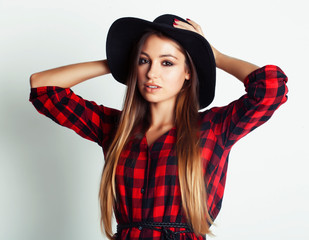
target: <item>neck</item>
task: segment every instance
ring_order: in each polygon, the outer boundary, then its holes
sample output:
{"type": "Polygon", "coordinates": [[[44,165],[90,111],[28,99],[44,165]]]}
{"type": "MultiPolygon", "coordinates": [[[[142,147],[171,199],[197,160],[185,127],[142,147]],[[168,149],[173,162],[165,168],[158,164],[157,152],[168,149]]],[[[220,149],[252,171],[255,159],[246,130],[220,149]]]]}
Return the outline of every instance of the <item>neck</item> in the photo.
{"type": "Polygon", "coordinates": [[[169,126],[170,127],[174,126],[175,120],[175,103],[173,104],[157,104],[151,103],[150,106],[151,118],[150,127],[161,128],[169,126]]]}

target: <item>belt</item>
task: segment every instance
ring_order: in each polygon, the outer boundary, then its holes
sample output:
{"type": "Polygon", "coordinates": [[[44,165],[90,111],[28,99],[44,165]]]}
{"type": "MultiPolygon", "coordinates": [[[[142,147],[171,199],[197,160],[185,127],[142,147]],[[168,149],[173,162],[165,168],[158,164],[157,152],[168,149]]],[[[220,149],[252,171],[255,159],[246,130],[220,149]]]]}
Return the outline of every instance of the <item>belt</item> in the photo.
{"type": "Polygon", "coordinates": [[[136,222],[124,224],[118,224],[117,226],[117,230],[116,239],[118,235],[119,237],[123,229],[132,228],[134,227],[139,229],[140,231],[144,228],[150,229],[162,232],[162,239],[167,240],[175,240],[176,235],[182,233],[186,233],[193,232],[193,231],[188,224],[184,223],[158,222],[149,222],[146,221],[142,222],[136,222]],[[175,232],[167,228],[185,228],[186,230],[175,232]]]}

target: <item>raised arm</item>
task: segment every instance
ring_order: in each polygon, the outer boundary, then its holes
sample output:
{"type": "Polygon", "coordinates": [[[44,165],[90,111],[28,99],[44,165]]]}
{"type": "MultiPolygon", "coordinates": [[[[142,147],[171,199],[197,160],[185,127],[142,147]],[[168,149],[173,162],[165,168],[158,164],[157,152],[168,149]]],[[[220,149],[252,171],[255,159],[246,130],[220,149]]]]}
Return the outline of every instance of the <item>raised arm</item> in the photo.
{"type": "Polygon", "coordinates": [[[97,104],[93,101],[86,100],[76,94],[72,91],[71,87],[88,79],[109,73],[109,68],[105,59],[99,61],[87,62],[69,65],[33,74],[30,79],[31,89],[29,100],[40,113],[46,116],[55,122],[63,126],[71,129],[84,138],[98,143],[106,151],[114,129],[117,123],[120,111],[97,104]]]}
{"type": "Polygon", "coordinates": [[[64,88],[69,88],[86,80],[102,75],[110,73],[110,71],[106,60],[101,60],[97,61],[80,63],[64,66],[44,71],[32,74],[30,78],[30,82],[31,88],[35,88],[45,86],[56,86],[64,88]]]}
{"type": "Polygon", "coordinates": [[[216,63],[217,67],[232,75],[238,79],[242,82],[244,82],[245,78],[252,72],[258,69],[259,67],[251,63],[232,57],[226,55],[218,51],[213,47],[213,51],[216,51],[216,63]]]}
{"type": "MultiPolygon", "coordinates": [[[[287,77],[279,67],[272,65],[267,65],[261,68],[248,62],[225,55],[220,52],[212,46],[213,51],[217,67],[231,74],[244,83],[246,94],[240,98],[223,107],[214,107],[202,114],[202,122],[207,123],[213,123],[212,129],[217,137],[227,148],[231,148],[234,143],[254,129],[267,121],[278,107],[287,101],[287,95],[288,90],[286,85],[287,77]]],[[[190,24],[188,24],[177,20],[175,27],[193,31],[203,36],[203,33],[200,26],[191,20],[187,19],[190,24]]]]}

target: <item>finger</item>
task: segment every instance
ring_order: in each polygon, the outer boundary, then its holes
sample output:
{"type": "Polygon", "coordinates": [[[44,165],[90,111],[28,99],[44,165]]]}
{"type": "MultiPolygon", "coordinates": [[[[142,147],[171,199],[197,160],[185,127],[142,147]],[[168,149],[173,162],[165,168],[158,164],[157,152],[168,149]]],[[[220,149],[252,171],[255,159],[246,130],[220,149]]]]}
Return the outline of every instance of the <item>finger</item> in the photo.
{"type": "Polygon", "coordinates": [[[188,18],[186,18],[187,21],[195,27],[196,27],[200,26],[194,21],[188,18]]]}
{"type": "Polygon", "coordinates": [[[183,26],[182,26],[179,24],[175,25],[174,23],[174,27],[180,29],[187,30],[188,31],[192,31],[197,33],[195,29],[188,29],[187,27],[183,26]]]}
{"type": "Polygon", "coordinates": [[[189,26],[187,26],[183,24],[174,24],[173,26],[176,28],[185,30],[197,33],[198,35],[199,33],[193,28],[195,27],[189,26]]]}
{"type": "Polygon", "coordinates": [[[174,24],[174,26],[182,29],[194,31],[196,32],[196,30],[195,30],[194,26],[191,25],[185,22],[177,20],[178,19],[175,19],[174,24]]]}
{"type": "Polygon", "coordinates": [[[187,18],[186,20],[191,24],[192,24],[192,25],[197,31],[199,33],[202,35],[204,35],[202,29],[199,24],[198,24],[194,21],[190,19],[187,18]]]}

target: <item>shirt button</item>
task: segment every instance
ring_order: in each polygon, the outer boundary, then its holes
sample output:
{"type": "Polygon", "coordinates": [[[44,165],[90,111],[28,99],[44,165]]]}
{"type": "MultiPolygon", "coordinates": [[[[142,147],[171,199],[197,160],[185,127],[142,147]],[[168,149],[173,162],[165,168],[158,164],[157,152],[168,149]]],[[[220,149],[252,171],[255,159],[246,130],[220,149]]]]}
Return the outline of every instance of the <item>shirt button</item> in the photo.
{"type": "Polygon", "coordinates": [[[144,227],[140,226],[137,228],[141,231],[143,228],[144,227]]]}
{"type": "Polygon", "coordinates": [[[145,190],[144,188],[141,188],[141,193],[144,194],[145,190]]]}

